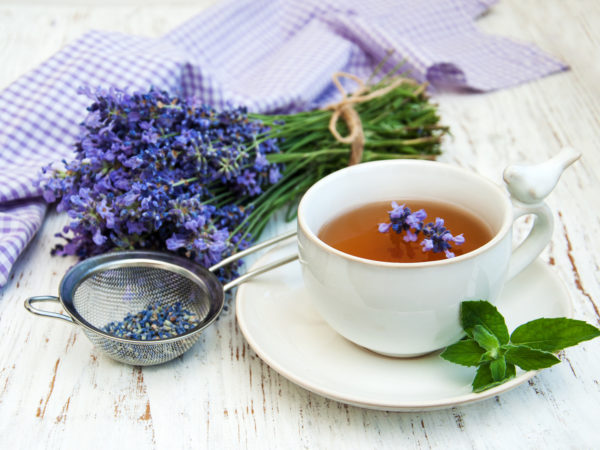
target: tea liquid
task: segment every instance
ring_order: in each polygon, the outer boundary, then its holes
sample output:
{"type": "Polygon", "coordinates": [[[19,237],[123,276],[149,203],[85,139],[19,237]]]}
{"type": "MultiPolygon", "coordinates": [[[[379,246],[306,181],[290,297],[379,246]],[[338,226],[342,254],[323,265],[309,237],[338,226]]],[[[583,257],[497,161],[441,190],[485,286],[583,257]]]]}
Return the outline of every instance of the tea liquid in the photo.
{"type": "MultiPolygon", "coordinates": [[[[423,252],[420,244],[424,234],[419,233],[417,241],[408,243],[403,240],[405,233],[397,233],[391,229],[386,233],[379,233],[378,228],[379,223],[389,222],[388,212],[392,210],[391,201],[385,201],[365,205],[341,215],[326,224],[319,230],[318,237],[328,245],[348,254],[368,259],[387,262],[422,262],[446,259],[444,252],[435,253],[431,251],[423,252]]],[[[452,245],[452,252],[457,256],[470,252],[485,244],[493,237],[490,227],[473,213],[458,205],[431,200],[395,200],[400,205],[404,204],[414,212],[423,208],[427,214],[425,223],[434,222],[437,217],[444,219],[446,228],[455,236],[462,233],[465,239],[462,245],[452,245]]]]}

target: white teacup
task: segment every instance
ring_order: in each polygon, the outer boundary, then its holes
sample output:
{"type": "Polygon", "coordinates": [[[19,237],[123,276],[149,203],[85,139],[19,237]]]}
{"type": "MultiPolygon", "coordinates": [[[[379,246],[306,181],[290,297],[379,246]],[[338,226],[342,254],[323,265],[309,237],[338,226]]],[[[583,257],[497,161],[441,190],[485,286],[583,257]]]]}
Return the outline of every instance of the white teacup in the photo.
{"type": "Polygon", "coordinates": [[[332,328],[349,340],[372,351],[390,356],[409,357],[425,354],[449,345],[461,338],[463,334],[459,321],[459,309],[462,301],[484,299],[493,303],[498,297],[504,283],[522,270],[535,259],[550,240],[552,232],[552,214],[542,201],[528,204],[513,201],[503,189],[485,178],[470,171],[438,162],[407,160],[395,160],[365,163],[345,168],[324,178],[311,187],[301,200],[298,211],[298,247],[304,282],[319,313],[332,328]],[[346,254],[326,244],[317,237],[320,229],[337,216],[368,203],[408,199],[428,198],[458,204],[473,212],[489,225],[494,237],[480,248],[454,258],[437,261],[413,263],[393,263],[370,260],[346,254]],[[533,228],[520,246],[512,251],[512,230],[514,219],[525,214],[535,214],[533,228]]]}

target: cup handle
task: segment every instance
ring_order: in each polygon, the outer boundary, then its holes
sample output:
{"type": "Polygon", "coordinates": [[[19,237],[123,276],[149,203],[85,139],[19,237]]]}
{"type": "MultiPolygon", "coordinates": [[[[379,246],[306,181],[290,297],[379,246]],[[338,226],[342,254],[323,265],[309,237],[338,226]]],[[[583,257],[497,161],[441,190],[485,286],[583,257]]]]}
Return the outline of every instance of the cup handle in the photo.
{"type": "Polygon", "coordinates": [[[513,278],[533,262],[551,240],[553,229],[553,216],[548,206],[544,203],[539,203],[532,205],[527,205],[513,200],[513,221],[522,216],[530,214],[534,215],[534,223],[529,233],[526,237],[513,251],[509,263],[507,278],[508,281],[513,278]]]}

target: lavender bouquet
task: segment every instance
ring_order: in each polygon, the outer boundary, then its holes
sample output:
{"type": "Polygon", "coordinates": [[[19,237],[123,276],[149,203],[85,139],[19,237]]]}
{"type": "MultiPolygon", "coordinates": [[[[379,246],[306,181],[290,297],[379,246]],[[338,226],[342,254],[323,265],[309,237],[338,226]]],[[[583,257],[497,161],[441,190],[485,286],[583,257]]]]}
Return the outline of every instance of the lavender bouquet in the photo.
{"type": "MultiPolygon", "coordinates": [[[[250,114],[242,107],[219,111],[190,99],[178,98],[156,90],[131,94],[117,90],[83,90],[92,100],[79,138],[75,145],[75,158],[44,169],[42,183],[44,198],[50,203],[57,202],[57,210],[66,212],[71,220],[58,235],[62,240],[52,251],[57,254],[74,255],[83,258],[117,249],[150,249],[171,251],[192,259],[205,266],[211,266],[232,253],[246,247],[258,237],[274,212],[289,205],[288,218],[294,217],[294,204],[309,186],[323,176],[348,164],[349,149],[334,138],[328,128],[332,111],[318,110],[289,115],[274,116],[250,114]]],[[[366,137],[361,161],[411,157],[431,158],[438,154],[440,139],[447,129],[439,125],[437,112],[419,85],[397,83],[386,94],[356,105],[366,137]]],[[[223,281],[236,275],[238,266],[231,266],[218,274],[223,281]]],[[[385,79],[367,89],[379,89],[392,79],[385,79]]],[[[349,130],[342,121],[336,127],[341,134],[349,130]]]]}

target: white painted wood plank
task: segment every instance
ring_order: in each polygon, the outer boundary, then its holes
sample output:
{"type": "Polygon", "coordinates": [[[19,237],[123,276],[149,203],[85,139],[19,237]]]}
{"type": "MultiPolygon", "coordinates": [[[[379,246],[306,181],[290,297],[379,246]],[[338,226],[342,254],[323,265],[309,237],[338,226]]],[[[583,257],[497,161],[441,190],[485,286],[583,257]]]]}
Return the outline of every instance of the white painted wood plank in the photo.
{"type": "MultiPolygon", "coordinates": [[[[537,375],[531,382],[489,401],[444,411],[417,413],[390,413],[347,406],[301,389],[269,368],[249,349],[236,325],[233,309],[228,310],[189,353],[167,365],[139,370],[115,363],[96,352],[81,331],[61,322],[30,316],[21,305],[28,295],[55,293],[61,277],[74,260],[48,257],[53,233],[61,229],[65,217],[51,215],[14,269],[11,282],[0,293],[0,443],[2,447],[34,448],[106,448],[140,446],[151,448],[406,448],[594,448],[598,444],[597,418],[600,411],[600,340],[566,350],[562,363],[537,375]]],[[[571,291],[577,317],[599,324],[600,288],[598,277],[600,238],[598,170],[600,166],[600,76],[600,6],[592,0],[575,2],[502,0],[480,23],[483,29],[537,44],[570,65],[571,71],[511,89],[488,94],[442,94],[437,97],[445,123],[450,124],[455,138],[447,142],[441,160],[469,167],[500,183],[502,168],[512,162],[534,162],[546,159],[567,144],[583,152],[583,158],[566,173],[548,201],[557,214],[552,244],[543,256],[571,291]]],[[[198,12],[208,3],[179,0],[168,6],[161,1],[85,2],[66,1],[50,6],[41,1],[0,2],[0,83],[3,87],[89,29],[105,29],[156,37],[198,12]]],[[[275,234],[286,225],[274,223],[268,233],[275,234]]]]}

